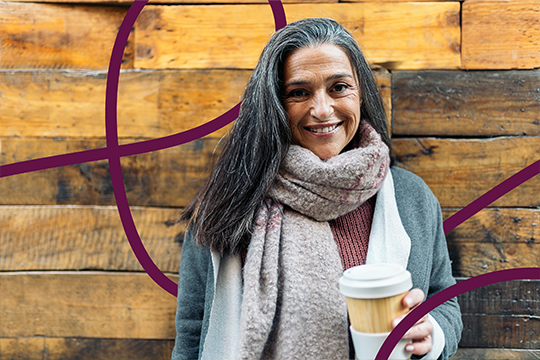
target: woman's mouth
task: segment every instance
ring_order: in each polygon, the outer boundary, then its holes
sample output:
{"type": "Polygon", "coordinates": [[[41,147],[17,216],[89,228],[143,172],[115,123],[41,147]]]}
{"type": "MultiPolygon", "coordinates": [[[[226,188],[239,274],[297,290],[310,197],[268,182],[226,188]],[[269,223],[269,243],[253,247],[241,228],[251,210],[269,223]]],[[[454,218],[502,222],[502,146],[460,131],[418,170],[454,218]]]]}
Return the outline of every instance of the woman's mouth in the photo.
{"type": "Polygon", "coordinates": [[[306,127],[305,129],[311,132],[318,133],[327,133],[332,131],[342,124],[343,123],[336,123],[338,124],[331,125],[331,126],[315,128],[311,127],[306,127]]]}

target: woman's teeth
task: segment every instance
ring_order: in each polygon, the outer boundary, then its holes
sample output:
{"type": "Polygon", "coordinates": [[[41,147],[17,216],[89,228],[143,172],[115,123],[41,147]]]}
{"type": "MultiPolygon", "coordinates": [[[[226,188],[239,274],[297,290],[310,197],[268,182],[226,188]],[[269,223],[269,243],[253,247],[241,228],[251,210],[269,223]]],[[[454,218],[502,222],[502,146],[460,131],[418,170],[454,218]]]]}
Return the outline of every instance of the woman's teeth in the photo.
{"type": "Polygon", "coordinates": [[[308,128],[309,131],[317,133],[327,133],[335,129],[339,124],[334,125],[329,127],[321,128],[316,129],[308,128]]]}

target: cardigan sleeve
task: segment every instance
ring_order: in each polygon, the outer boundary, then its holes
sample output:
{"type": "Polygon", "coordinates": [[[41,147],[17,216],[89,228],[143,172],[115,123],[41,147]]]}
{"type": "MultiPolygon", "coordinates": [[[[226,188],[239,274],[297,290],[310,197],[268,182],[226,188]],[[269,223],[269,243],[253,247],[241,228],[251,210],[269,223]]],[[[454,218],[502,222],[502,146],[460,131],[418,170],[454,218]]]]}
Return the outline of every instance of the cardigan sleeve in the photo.
{"type": "MultiPolygon", "coordinates": [[[[207,286],[208,281],[212,281],[213,275],[210,253],[208,249],[204,249],[196,245],[190,230],[188,230],[184,239],[182,250],[179,272],[179,280],[176,315],[176,333],[175,345],[173,349],[171,360],[186,360],[199,359],[201,350],[206,332],[205,311],[208,307],[207,305],[213,295],[209,293],[207,286]]],[[[213,289],[213,284],[208,288],[213,289]]]]}
{"type": "MultiPolygon", "coordinates": [[[[411,240],[411,251],[407,268],[411,272],[414,287],[422,289],[428,298],[456,283],[452,273],[450,258],[443,228],[442,212],[438,201],[429,188],[419,177],[403,169],[397,168],[392,168],[392,172],[400,216],[403,224],[411,240]]],[[[430,314],[435,320],[444,334],[444,346],[438,359],[447,359],[456,352],[463,327],[460,310],[456,297],[436,307],[430,314]]]]}
{"type": "MultiPolygon", "coordinates": [[[[433,257],[429,289],[427,298],[457,283],[452,275],[450,259],[443,227],[442,215],[439,203],[435,200],[434,208],[435,206],[436,220],[433,227],[434,237],[433,257]]],[[[461,337],[463,327],[460,309],[457,298],[453,297],[430,312],[444,332],[445,345],[440,356],[441,359],[447,359],[457,351],[458,343],[461,337]]]]}

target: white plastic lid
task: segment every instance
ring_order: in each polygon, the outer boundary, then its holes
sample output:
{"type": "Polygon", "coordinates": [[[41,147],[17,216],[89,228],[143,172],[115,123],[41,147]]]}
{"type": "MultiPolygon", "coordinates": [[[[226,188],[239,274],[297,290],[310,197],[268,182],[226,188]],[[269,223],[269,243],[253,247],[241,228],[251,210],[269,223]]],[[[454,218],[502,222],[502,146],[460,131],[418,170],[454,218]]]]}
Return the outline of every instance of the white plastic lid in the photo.
{"type": "Polygon", "coordinates": [[[340,292],[344,295],[350,298],[367,299],[383,298],[397,295],[406,292],[412,288],[412,282],[410,273],[400,265],[394,264],[371,264],[369,265],[362,265],[351,268],[345,271],[339,282],[340,292]]]}

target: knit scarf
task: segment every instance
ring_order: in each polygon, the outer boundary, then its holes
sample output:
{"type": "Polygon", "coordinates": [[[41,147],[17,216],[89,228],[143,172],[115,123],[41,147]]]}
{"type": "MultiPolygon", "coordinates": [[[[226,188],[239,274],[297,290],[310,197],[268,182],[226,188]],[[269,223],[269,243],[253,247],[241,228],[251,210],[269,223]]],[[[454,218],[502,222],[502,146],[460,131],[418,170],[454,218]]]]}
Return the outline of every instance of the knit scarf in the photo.
{"type": "Polygon", "coordinates": [[[328,222],[357,208],[378,191],[389,169],[389,151],[379,135],[365,120],[359,126],[359,140],[356,148],[324,161],[307,149],[295,145],[291,146],[272,189],[257,214],[243,272],[243,295],[239,334],[236,355],[236,359],[347,359],[349,355],[348,346],[347,311],[344,298],[339,292],[338,281],[343,272],[339,254],[328,222]]]}

